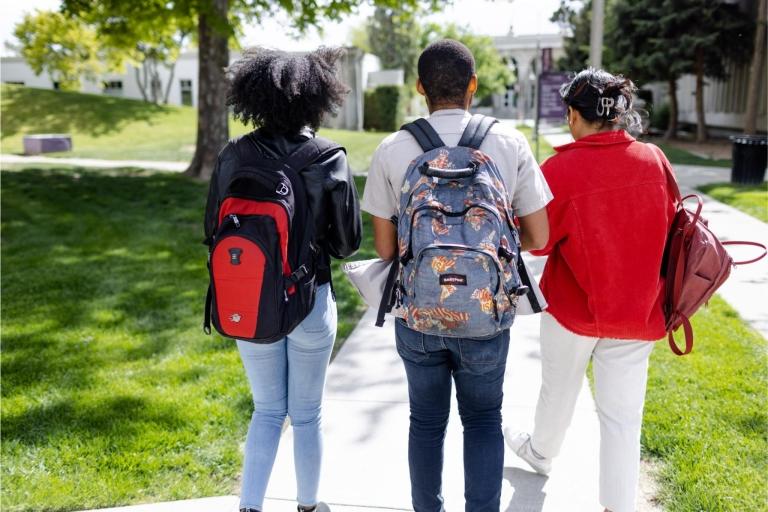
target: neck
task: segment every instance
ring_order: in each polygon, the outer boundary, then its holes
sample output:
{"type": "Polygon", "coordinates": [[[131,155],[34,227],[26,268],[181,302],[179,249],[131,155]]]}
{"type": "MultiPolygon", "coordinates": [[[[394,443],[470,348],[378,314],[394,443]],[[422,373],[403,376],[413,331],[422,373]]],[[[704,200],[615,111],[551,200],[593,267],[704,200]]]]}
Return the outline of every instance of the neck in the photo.
{"type": "Polygon", "coordinates": [[[469,96],[463,103],[451,102],[432,102],[427,96],[426,101],[429,113],[431,114],[437,111],[441,110],[456,109],[469,110],[470,104],[471,106],[472,96],[469,96]]]}

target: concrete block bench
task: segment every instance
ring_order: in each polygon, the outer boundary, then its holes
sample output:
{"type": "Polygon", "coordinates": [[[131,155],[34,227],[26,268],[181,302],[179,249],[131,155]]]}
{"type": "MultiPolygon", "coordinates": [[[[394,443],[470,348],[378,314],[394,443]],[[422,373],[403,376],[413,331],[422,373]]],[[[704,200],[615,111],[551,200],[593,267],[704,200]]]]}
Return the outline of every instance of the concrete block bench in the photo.
{"type": "Polygon", "coordinates": [[[50,152],[68,151],[72,150],[72,143],[71,136],[67,134],[36,134],[32,135],[27,135],[23,137],[24,154],[29,155],[33,155],[50,152]]]}

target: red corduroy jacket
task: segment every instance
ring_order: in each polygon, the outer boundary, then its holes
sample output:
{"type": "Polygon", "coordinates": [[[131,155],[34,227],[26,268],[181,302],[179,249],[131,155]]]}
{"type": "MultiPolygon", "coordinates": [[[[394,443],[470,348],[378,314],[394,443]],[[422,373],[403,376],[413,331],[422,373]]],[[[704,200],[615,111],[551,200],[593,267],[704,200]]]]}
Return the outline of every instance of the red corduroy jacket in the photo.
{"type": "Polygon", "coordinates": [[[547,207],[551,234],[547,246],[532,254],[549,256],[541,280],[541,288],[549,304],[549,311],[563,327],[577,334],[594,337],[639,340],[658,340],[666,334],[663,310],[664,282],[660,272],[666,238],[675,210],[672,197],[668,192],[662,163],[648,145],[637,141],[622,129],[591,135],[555,149],[556,153],[541,166],[554,197],[547,207]]]}

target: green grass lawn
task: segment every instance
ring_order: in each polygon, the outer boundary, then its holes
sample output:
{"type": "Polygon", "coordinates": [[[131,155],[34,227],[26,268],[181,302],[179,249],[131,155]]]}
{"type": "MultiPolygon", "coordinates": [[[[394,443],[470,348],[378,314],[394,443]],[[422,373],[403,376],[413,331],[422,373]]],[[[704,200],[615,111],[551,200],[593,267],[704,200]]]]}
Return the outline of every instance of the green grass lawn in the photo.
{"type": "Polygon", "coordinates": [[[683,149],[678,148],[672,145],[661,142],[655,141],[653,142],[660,147],[671,163],[678,164],[718,167],[731,167],[732,163],[731,159],[709,159],[698,156],[683,149]]]}
{"type": "MultiPolygon", "coordinates": [[[[234,343],[216,335],[208,337],[201,332],[203,301],[207,279],[201,230],[206,184],[174,174],[141,172],[137,170],[101,171],[53,167],[2,172],[2,461],[2,509],[9,511],[46,510],[75,510],[155,500],[165,500],[234,493],[241,462],[239,450],[251,411],[250,395],[234,343]]],[[[364,307],[335,264],[334,271],[340,320],[338,344],[349,334],[364,307]]],[[[366,224],[366,249],[356,257],[372,257],[371,226],[366,224]]]]}
{"type": "Polygon", "coordinates": [[[664,510],[679,512],[719,512],[768,511],[768,361],[766,340],[742,322],[735,311],[716,296],[707,307],[698,312],[693,321],[697,343],[692,354],[682,357],[674,356],[663,340],[655,349],[651,358],[642,440],[644,455],[661,461],[661,472],[658,476],[664,510]]]}
{"type": "MultiPolygon", "coordinates": [[[[540,135],[539,142],[539,152],[538,161],[543,162],[550,156],[554,154],[554,150],[544,137],[540,135]]],[[[533,140],[533,129],[530,127],[518,124],[517,129],[523,133],[528,140],[535,157],[535,144],[533,140]]]]}
{"type": "MultiPolygon", "coordinates": [[[[171,106],[160,106],[140,101],[100,95],[39,89],[3,84],[0,90],[2,95],[0,127],[3,153],[22,153],[22,135],[32,133],[68,133],[72,135],[74,148],[72,152],[50,154],[50,156],[67,156],[88,158],[187,161],[193,156],[196,134],[196,109],[191,107],[171,106]]],[[[339,142],[347,148],[351,167],[356,171],[364,171],[368,169],[373,151],[386,134],[373,132],[358,132],[323,128],[318,133],[339,142]]],[[[234,137],[251,130],[233,119],[230,124],[230,135],[234,137]]]]}
{"type": "Polygon", "coordinates": [[[706,185],[699,187],[701,191],[717,200],[727,204],[757,218],[762,221],[768,223],[768,183],[764,183],[760,185],[739,185],[731,183],[719,183],[706,185]]]}

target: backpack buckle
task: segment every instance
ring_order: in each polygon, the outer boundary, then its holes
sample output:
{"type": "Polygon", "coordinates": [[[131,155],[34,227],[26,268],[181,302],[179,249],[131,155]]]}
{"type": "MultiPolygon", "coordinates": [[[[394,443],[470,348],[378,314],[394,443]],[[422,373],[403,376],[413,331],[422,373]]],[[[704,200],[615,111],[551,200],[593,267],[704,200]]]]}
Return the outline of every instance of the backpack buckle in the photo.
{"type": "Polygon", "coordinates": [[[288,279],[292,282],[295,283],[307,276],[309,272],[306,266],[303,264],[291,274],[288,279]]]}

